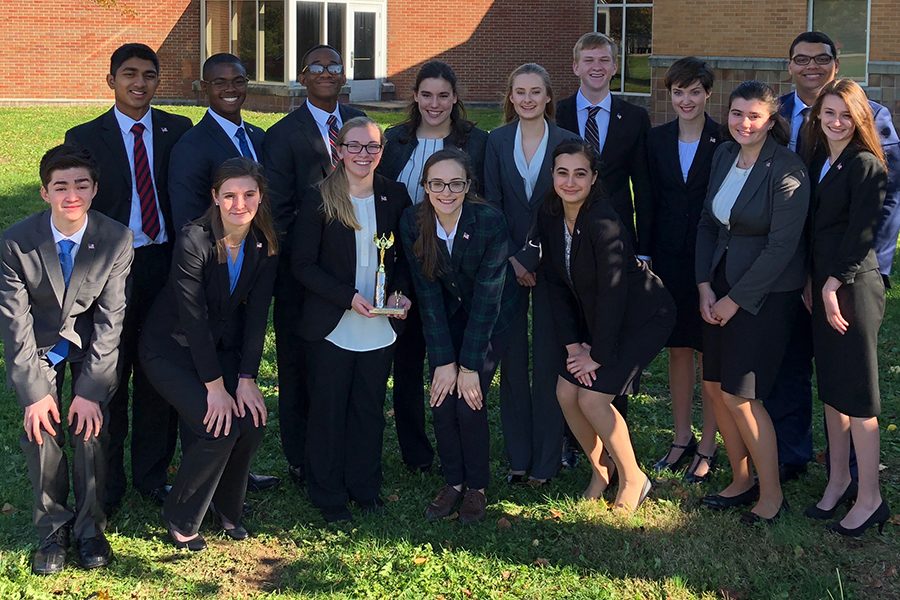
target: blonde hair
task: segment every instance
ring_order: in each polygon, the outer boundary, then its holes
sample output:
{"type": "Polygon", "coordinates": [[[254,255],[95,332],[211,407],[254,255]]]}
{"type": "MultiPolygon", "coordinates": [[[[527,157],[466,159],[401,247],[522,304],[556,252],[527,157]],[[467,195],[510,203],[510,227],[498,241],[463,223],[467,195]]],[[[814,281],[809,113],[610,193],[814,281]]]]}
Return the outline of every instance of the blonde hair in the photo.
{"type": "Polygon", "coordinates": [[[554,95],[549,74],[544,67],[535,63],[526,63],[516,68],[508,77],[506,92],[503,103],[504,123],[510,123],[518,117],[514,106],[510,98],[512,94],[515,78],[520,75],[525,74],[536,74],[541,78],[549,99],[545,107],[544,114],[547,120],[553,122],[555,111],[554,95]]]}
{"type": "MultiPolygon", "coordinates": [[[[337,164],[334,170],[322,182],[319,189],[323,200],[322,209],[327,223],[337,220],[350,229],[358,230],[362,228],[356,218],[350,196],[348,179],[342,159],[337,164]]],[[[364,116],[360,116],[351,119],[344,123],[338,134],[337,143],[339,148],[344,141],[349,131],[363,127],[374,126],[379,132],[379,144],[385,145],[384,133],[374,120],[364,116]]]]}
{"type": "Polygon", "coordinates": [[[581,36],[573,48],[573,59],[576,63],[580,59],[581,51],[608,46],[614,62],[618,54],[618,48],[616,43],[608,36],[598,32],[590,32],[581,36]]]}

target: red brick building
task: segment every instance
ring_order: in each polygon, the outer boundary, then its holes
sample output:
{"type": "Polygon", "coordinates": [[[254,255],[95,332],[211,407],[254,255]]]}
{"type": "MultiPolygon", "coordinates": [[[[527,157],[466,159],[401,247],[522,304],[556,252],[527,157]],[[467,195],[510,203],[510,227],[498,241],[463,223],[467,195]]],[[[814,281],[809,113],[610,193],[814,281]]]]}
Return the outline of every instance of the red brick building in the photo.
{"type": "Polygon", "coordinates": [[[500,102],[508,73],[518,64],[535,61],[549,68],[558,96],[570,94],[578,84],[571,72],[571,46],[581,33],[595,28],[621,41],[620,72],[613,89],[650,108],[656,123],[672,116],[661,79],[671,61],[688,54],[704,57],[715,67],[718,77],[711,113],[721,117],[723,99],[738,80],[762,78],[784,92],[790,87],[786,72],[787,47],[796,33],[813,27],[825,30],[837,40],[842,54],[842,74],[854,76],[866,85],[870,96],[900,114],[900,14],[896,0],[666,0],[571,0],[565,3],[546,0],[326,0],[64,0],[32,2],[5,0],[0,5],[0,104],[44,102],[109,101],[112,96],[105,83],[109,55],[121,42],[142,41],[158,50],[163,65],[159,99],[195,103],[200,64],[211,53],[230,50],[247,62],[252,80],[250,106],[284,111],[299,103],[304,91],[295,81],[301,56],[311,45],[328,42],[345,54],[351,101],[409,97],[416,70],[424,62],[436,57],[453,64],[460,78],[461,96],[469,102],[500,102]]]}

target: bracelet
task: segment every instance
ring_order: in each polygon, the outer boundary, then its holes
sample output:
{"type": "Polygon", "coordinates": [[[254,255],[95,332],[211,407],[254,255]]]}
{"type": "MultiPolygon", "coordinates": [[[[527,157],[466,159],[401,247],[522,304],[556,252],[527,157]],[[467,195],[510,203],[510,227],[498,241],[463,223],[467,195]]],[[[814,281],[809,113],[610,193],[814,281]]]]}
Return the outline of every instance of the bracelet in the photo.
{"type": "Polygon", "coordinates": [[[462,373],[468,373],[466,374],[475,373],[477,372],[474,370],[469,369],[460,365],[458,370],[462,373]]]}

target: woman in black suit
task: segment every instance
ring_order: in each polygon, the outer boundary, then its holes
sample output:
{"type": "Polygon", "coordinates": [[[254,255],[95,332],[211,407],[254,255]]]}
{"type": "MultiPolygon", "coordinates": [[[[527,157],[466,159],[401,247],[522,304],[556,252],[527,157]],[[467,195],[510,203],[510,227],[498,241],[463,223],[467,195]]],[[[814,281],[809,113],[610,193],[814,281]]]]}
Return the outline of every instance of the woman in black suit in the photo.
{"type": "Polygon", "coordinates": [[[804,299],[813,316],[813,342],[819,397],[823,402],[829,445],[829,479],[820,501],[806,510],[807,516],[820,519],[831,518],[839,505],[855,499],[855,503],[843,519],[830,525],[830,529],[843,535],[858,536],[875,523],[881,531],[891,512],[881,496],[879,482],[880,441],[877,417],[880,411],[877,350],[878,333],[885,309],[884,288],[872,242],[879,221],[887,184],[886,163],[867,98],[860,85],[849,79],[836,80],[824,87],[811,110],[805,147],[810,157],[810,172],[814,179],[809,221],[811,277],[804,299]],[[857,456],[859,483],[852,482],[849,467],[851,440],[857,456]]]}
{"type": "MultiPolygon", "coordinates": [[[[421,183],[424,164],[432,154],[442,149],[456,148],[466,152],[474,169],[473,184],[476,190],[481,190],[485,147],[488,135],[468,120],[464,105],[457,93],[457,78],[451,67],[442,61],[431,61],[423,64],[416,76],[413,99],[409,106],[407,120],[385,131],[386,144],[378,170],[379,174],[405,185],[414,205],[425,199],[426,192],[421,183]]],[[[413,471],[430,469],[434,453],[425,431],[424,406],[423,402],[425,345],[417,302],[413,302],[410,317],[398,337],[394,361],[393,399],[395,424],[403,461],[413,471]]]]}
{"type": "Polygon", "coordinates": [[[306,291],[298,332],[307,343],[308,385],[310,400],[307,441],[307,487],[310,499],[328,522],[352,520],[347,504],[351,499],[366,512],[378,511],[383,505],[380,495],[382,472],[383,408],[397,322],[376,311],[376,275],[384,264],[384,306],[404,308],[402,314],[390,315],[404,320],[411,303],[401,292],[409,288],[409,276],[399,234],[400,214],[411,202],[404,186],[375,174],[384,143],[382,131],[373,120],[358,116],[342,125],[337,141],[339,161],[334,171],[316,188],[305,194],[293,231],[292,269],[306,291]],[[375,243],[376,239],[386,247],[381,252],[375,243]]]}
{"type": "Polygon", "coordinates": [[[716,462],[716,430],[715,417],[705,385],[702,389],[703,407],[702,436],[699,445],[691,430],[693,392],[696,379],[695,352],[702,352],[702,319],[697,308],[699,299],[694,276],[695,249],[697,226],[708,186],[712,156],[720,137],[720,125],[704,113],[713,86],[714,74],[705,62],[694,57],[685,57],[673,63],[666,73],[664,83],[669,92],[677,118],[650,130],[647,143],[649,164],[653,186],[653,268],[675,300],[677,311],[676,325],[666,345],[669,349],[669,381],[675,436],[668,453],[655,464],[655,471],[675,470],[688,461],[692,461],[684,476],[691,484],[706,481],[716,462]]]}
{"type": "Polygon", "coordinates": [[[235,540],[245,539],[248,533],[240,523],[250,464],[263,435],[268,413],[256,379],[260,363],[276,269],[278,245],[265,194],[265,181],[258,164],[246,158],[233,158],[222,164],[215,174],[212,195],[214,204],[203,217],[186,225],[176,242],[170,279],[154,303],[147,320],[155,326],[145,329],[140,347],[142,365],[159,393],[178,411],[182,430],[182,461],[173,486],[164,504],[163,516],[174,546],[195,551],[207,547],[198,530],[208,508],[217,514],[226,533],[235,540]]]}
{"type": "Polygon", "coordinates": [[[485,490],[490,479],[488,418],[485,403],[517,297],[507,257],[508,237],[502,213],[471,195],[472,175],[467,156],[459,150],[445,149],[433,154],[425,164],[423,183],[427,191],[427,200],[405,211],[401,224],[404,249],[408,256],[421,312],[432,378],[430,401],[439,456],[446,484],[425,510],[426,519],[432,520],[449,516],[459,505],[459,521],[464,524],[482,520],[485,516],[486,499],[485,490]]]}
{"type": "Polygon", "coordinates": [[[698,227],[695,272],[704,327],[703,377],[712,398],[718,426],[724,440],[732,470],[732,482],[721,492],[703,497],[702,503],[709,508],[718,509],[755,504],[741,516],[742,523],[773,522],[786,507],[780,486],[775,431],[761,400],[769,396],[782,360],[796,309],[796,296],[801,292],[806,276],[802,238],[809,197],[809,184],[806,169],[799,157],[785,147],[790,133],[786,123],[778,113],[778,98],[767,84],[752,80],[738,85],[729,98],[728,129],[732,140],[719,146],[713,157],[709,188],[698,227]],[[758,476],[758,486],[754,481],[750,460],[758,476]]]}
{"type": "Polygon", "coordinates": [[[548,283],[559,344],[564,347],[568,358],[558,364],[557,396],[566,420],[592,464],[592,480],[584,496],[599,497],[610,483],[610,470],[601,457],[605,448],[616,467],[620,482],[615,505],[633,511],[644,501],[651,486],[649,478],[641,472],[635,457],[625,420],[612,403],[614,398],[630,391],[645,366],[656,356],[671,332],[675,319],[675,305],[659,279],[634,254],[631,238],[598,182],[598,159],[591,144],[582,141],[562,143],[553,153],[553,194],[547,198],[537,218],[543,256],[539,273],[548,283]]]}
{"type": "Polygon", "coordinates": [[[559,468],[563,429],[563,417],[555,397],[556,373],[553,366],[563,357],[554,337],[550,305],[546,288],[535,276],[540,254],[536,245],[525,243],[532,230],[537,210],[551,186],[552,153],[560,143],[579,139],[577,135],[556,126],[553,122],[554,109],[553,92],[548,72],[537,64],[525,64],[514,70],[509,77],[504,106],[505,125],[489,133],[485,158],[485,198],[503,210],[509,229],[510,243],[507,255],[516,275],[519,296],[518,309],[510,328],[506,352],[502,357],[500,389],[501,417],[509,467],[508,482],[540,486],[554,476],[559,468]],[[529,301],[533,298],[532,322],[533,376],[529,386],[529,342],[528,327],[529,301]]]}

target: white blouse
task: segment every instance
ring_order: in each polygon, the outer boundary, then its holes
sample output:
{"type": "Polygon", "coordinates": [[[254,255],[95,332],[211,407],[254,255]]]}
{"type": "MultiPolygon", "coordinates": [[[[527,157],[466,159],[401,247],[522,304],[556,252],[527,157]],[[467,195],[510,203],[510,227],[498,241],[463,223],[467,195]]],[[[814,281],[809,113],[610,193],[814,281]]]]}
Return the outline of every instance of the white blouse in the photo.
{"type": "Polygon", "coordinates": [[[405,166],[399,175],[397,181],[401,183],[406,187],[413,204],[418,204],[425,198],[425,191],[421,183],[421,179],[425,163],[433,154],[443,149],[445,140],[439,138],[435,139],[418,138],[418,142],[405,166]]]}
{"type": "Polygon", "coordinates": [[[544,132],[540,143],[530,162],[527,161],[523,150],[521,130],[521,124],[517,125],[515,137],[513,153],[516,166],[524,182],[527,200],[531,200],[534,188],[538,179],[546,152],[549,138],[549,128],[545,120],[544,123],[544,132]]]}
{"type": "Polygon", "coordinates": [[[686,182],[688,178],[689,172],[697,152],[700,140],[698,139],[694,141],[686,142],[679,140],[678,142],[679,154],[679,160],[683,178],[683,181],[686,182]]]}
{"type": "Polygon", "coordinates": [[[725,226],[730,228],[730,218],[733,207],[753,167],[745,169],[737,168],[737,157],[712,201],[712,208],[713,216],[725,226]]]}

